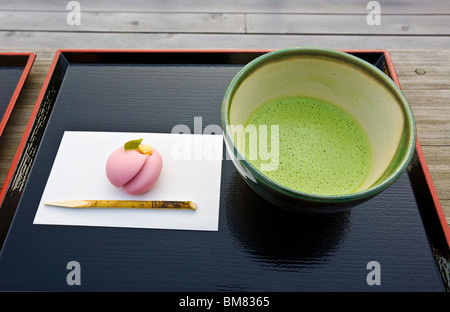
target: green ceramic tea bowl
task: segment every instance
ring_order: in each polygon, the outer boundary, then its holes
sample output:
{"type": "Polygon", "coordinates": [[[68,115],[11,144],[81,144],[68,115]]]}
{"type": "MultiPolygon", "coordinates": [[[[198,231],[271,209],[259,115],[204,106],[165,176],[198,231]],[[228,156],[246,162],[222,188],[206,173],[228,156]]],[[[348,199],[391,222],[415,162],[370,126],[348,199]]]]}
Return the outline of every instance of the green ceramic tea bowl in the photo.
{"type": "Polygon", "coordinates": [[[266,53],[247,64],[234,78],[229,85],[223,98],[221,120],[225,144],[229,155],[239,173],[251,188],[264,198],[280,207],[303,212],[332,212],[346,210],[378,194],[392,184],[404,173],[412,158],[415,149],[416,137],[416,130],[414,118],[410,105],[402,92],[392,79],[370,63],[348,53],[324,48],[289,48],[266,53]],[[240,142],[246,121],[253,112],[264,104],[271,100],[288,96],[311,97],[331,103],[353,117],[361,126],[367,136],[371,151],[371,164],[363,183],[356,189],[344,194],[324,194],[308,192],[290,187],[271,178],[262,170],[253,165],[246,157],[240,142]]]}

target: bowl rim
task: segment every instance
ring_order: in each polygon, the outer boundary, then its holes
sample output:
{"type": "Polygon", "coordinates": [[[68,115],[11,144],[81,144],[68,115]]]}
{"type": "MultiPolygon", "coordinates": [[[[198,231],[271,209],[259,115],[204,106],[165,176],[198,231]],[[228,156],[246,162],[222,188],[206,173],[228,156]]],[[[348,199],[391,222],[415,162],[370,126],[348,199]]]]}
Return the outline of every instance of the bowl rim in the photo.
{"type": "MultiPolygon", "coordinates": [[[[255,177],[257,181],[277,188],[277,190],[289,196],[310,201],[326,203],[332,203],[347,202],[366,198],[375,195],[385,189],[396,181],[403,173],[407,168],[412,159],[414,153],[417,138],[415,121],[412,109],[408,101],[398,85],[388,76],[375,66],[355,56],[345,52],[328,48],[310,47],[295,47],[270,51],[254,59],[243,67],[234,77],[227,88],[222,101],[221,116],[221,121],[224,139],[226,144],[230,147],[229,149],[243,166],[255,177]],[[273,61],[283,59],[292,56],[301,56],[324,57],[343,62],[356,67],[360,70],[365,72],[379,83],[383,84],[388,91],[392,93],[401,107],[404,117],[405,129],[409,129],[409,132],[403,134],[401,140],[406,140],[404,156],[400,158],[398,163],[390,174],[385,177],[382,176],[375,184],[363,190],[346,194],[336,195],[332,195],[314,194],[300,191],[283,185],[268,177],[255,167],[241,155],[233,140],[230,131],[229,113],[231,102],[235,92],[248,75],[261,66],[273,61]]],[[[391,162],[391,164],[400,151],[397,150],[391,162]]]]}

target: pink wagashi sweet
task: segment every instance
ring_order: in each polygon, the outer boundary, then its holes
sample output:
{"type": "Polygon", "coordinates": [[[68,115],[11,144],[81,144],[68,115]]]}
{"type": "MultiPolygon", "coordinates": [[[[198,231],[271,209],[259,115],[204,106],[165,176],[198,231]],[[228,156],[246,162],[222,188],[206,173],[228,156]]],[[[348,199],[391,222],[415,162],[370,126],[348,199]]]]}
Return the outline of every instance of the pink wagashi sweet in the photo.
{"type": "Polygon", "coordinates": [[[131,141],[131,148],[127,147],[128,142],[123,146],[115,150],[109,157],[106,163],[106,175],[109,181],[116,187],[122,187],[128,194],[141,194],[151,189],[158,179],[161,173],[163,162],[160,153],[149,145],[139,144],[143,139],[131,141]]]}

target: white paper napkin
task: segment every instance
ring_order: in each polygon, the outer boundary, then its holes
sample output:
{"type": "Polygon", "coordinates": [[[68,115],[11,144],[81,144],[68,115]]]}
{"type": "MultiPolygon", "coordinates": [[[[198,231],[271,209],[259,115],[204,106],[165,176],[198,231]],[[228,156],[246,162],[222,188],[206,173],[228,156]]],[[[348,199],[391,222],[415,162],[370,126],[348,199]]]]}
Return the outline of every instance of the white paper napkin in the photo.
{"type": "Polygon", "coordinates": [[[63,136],[34,220],[34,224],[93,226],[166,229],[218,231],[223,138],[219,135],[175,134],[110,132],[68,132],[63,136]],[[119,188],[114,187],[106,178],[105,167],[107,159],[113,151],[128,141],[143,138],[143,144],[149,144],[160,152],[163,158],[163,167],[160,178],[150,191],[139,195],[131,195],[119,188]],[[189,200],[197,203],[197,210],[125,209],[111,209],[97,208],[81,209],[46,206],[44,202],[76,199],[85,200],[113,199],[128,200],[189,200]]]}

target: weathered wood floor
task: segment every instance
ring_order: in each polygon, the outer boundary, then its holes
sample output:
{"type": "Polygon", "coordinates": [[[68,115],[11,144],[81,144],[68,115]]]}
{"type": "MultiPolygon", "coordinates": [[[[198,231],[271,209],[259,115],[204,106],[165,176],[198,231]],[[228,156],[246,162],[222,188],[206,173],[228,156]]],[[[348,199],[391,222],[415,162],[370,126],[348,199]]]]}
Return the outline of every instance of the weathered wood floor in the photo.
{"type": "Polygon", "coordinates": [[[73,1],[30,0],[14,1],[0,0],[0,42],[3,47],[111,48],[280,48],[288,46],[323,46],[332,48],[439,49],[450,47],[450,2],[441,0],[421,1],[376,1],[380,8],[372,6],[370,1],[358,0],[337,1],[327,0],[233,0],[225,1],[203,0],[178,0],[82,1],[78,1],[79,6],[72,6],[73,1]]]}

